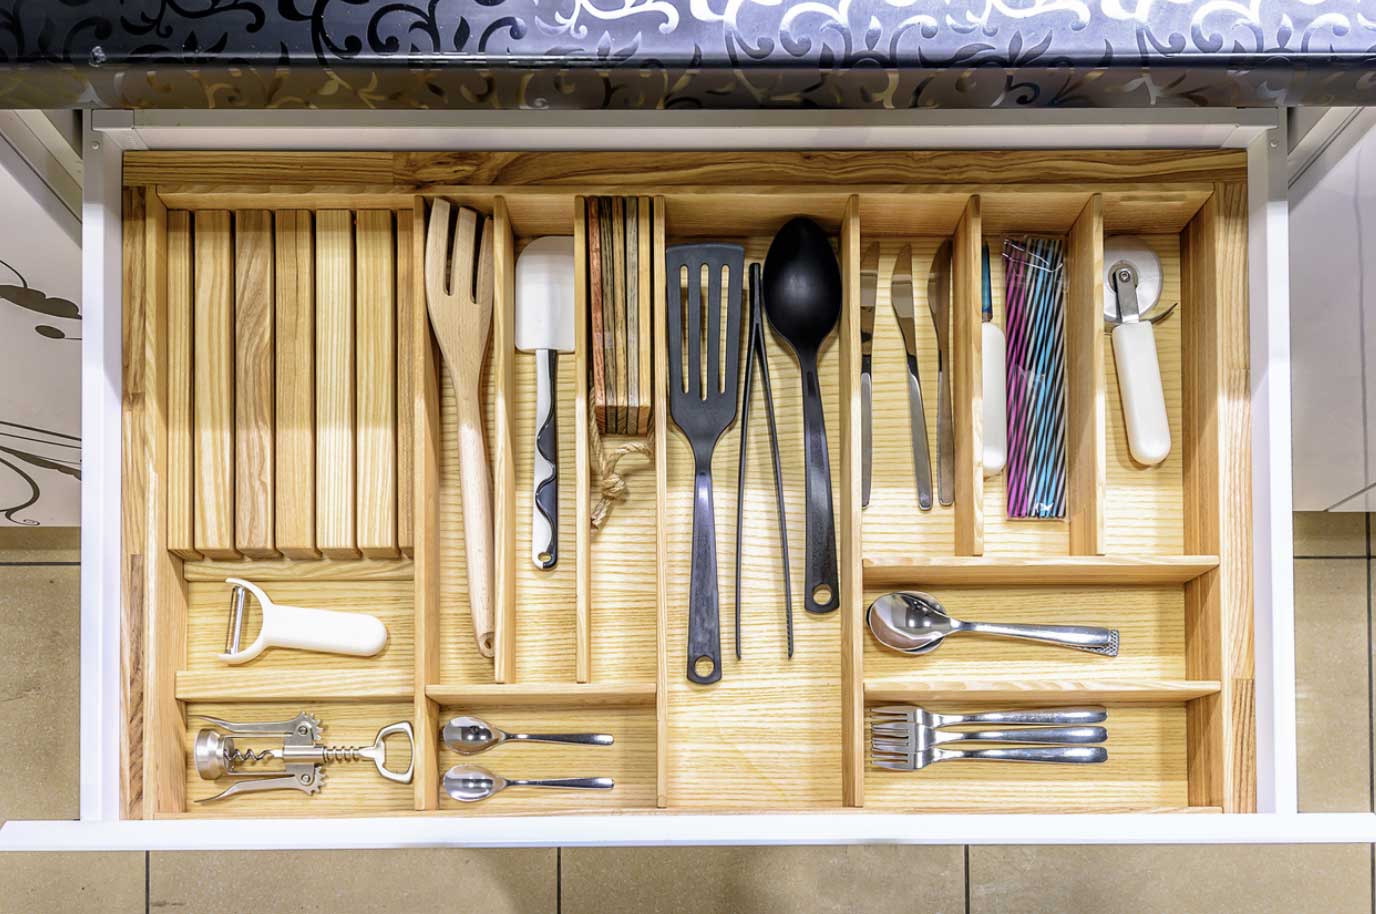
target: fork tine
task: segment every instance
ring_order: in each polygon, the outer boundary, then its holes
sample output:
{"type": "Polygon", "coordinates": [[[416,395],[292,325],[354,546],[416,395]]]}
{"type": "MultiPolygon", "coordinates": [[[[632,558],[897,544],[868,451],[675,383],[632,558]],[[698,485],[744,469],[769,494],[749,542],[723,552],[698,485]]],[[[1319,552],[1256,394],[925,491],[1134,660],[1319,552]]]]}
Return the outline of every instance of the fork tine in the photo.
{"type": "Polygon", "coordinates": [[[477,217],[475,212],[467,207],[460,207],[451,246],[450,294],[456,296],[462,301],[471,301],[474,290],[474,252],[476,251],[477,217]]]}
{"type": "Polygon", "coordinates": [[[877,752],[907,752],[911,744],[911,740],[901,739],[874,738],[871,742],[871,750],[877,752]]]}
{"type": "Polygon", "coordinates": [[[493,250],[495,239],[494,220],[491,216],[484,218],[477,262],[476,301],[481,308],[489,312],[494,299],[495,279],[493,265],[493,250]]]}
{"type": "Polygon", "coordinates": [[[908,734],[914,729],[914,725],[905,723],[898,723],[880,722],[876,721],[871,724],[871,728],[872,734],[890,735],[894,736],[908,734]]]}
{"type": "Polygon", "coordinates": [[[881,760],[876,759],[871,762],[872,767],[880,769],[899,771],[904,771],[913,770],[911,766],[904,762],[895,761],[881,760]]]}
{"type": "MultiPolygon", "coordinates": [[[[446,258],[451,205],[447,200],[437,199],[433,202],[427,231],[425,259],[426,264],[442,264],[446,258]]],[[[442,272],[425,269],[427,295],[430,302],[437,302],[445,297],[446,290],[440,287],[443,283],[442,272]]]]}

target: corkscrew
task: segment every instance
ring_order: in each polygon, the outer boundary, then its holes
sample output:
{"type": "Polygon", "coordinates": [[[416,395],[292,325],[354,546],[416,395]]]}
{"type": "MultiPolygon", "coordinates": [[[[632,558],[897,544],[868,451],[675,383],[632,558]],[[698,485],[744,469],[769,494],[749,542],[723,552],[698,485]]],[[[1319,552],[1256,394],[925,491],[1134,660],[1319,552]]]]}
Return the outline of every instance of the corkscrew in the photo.
{"type": "Polygon", "coordinates": [[[399,783],[411,783],[414,770],[414,733],[410,721],[395,722],[379,730],[371,746],[332,746],[321,743],[322,724],[315,716],[303,711],[290,720],[258,723],[237,723],[203,715],[198,718],[213,725],[198,732],[194,746],[194,758],[198,774],[205,780],[217,780],[222,777],[244,777],[253,779],[236,782],[219,794],[197,802],[211,802],[244,793],[293,788],[309,795],[318,792],[325,778],[324,764],[370,760],[383,777],[399,783]],[[406,738],[412,758],[405,772],[386,767],[386,738],[399,734],[406,738]],[[236,737],[282,737],[282,747],[257,751],[239,748],[234,741],[236,737]],[[282,769],[266,771],[246,770],[250,766],[269,759],[281,760],[282,769]]]}

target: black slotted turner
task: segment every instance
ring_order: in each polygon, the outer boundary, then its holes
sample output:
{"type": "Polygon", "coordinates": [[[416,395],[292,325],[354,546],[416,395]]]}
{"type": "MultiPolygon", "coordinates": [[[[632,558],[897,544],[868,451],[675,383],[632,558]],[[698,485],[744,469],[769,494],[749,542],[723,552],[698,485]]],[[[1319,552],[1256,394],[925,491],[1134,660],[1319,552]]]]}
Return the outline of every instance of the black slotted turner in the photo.
{"type": "Polygon", "coordinates": [[[694,499],[689,608],[687,678],[705,686],[721,679],[719,593],[711,463],[717,441],[736,419],[738,402],[744,248],[735,244],[705,243],[670,246],[666,252],[666,322],[668,329],[668,365],[670,377],[670,415],[691,446],[694,457],[694,499]],[[705,265],[709,274],[704,296],[702,270],[705,265]],[[725,352],[721,352],[725,310],[725,352]],[[705,328],[706,346],[705,362],[702,343],[705,328]],[[722,303],[723,283],[727,301],[722,303]]]}

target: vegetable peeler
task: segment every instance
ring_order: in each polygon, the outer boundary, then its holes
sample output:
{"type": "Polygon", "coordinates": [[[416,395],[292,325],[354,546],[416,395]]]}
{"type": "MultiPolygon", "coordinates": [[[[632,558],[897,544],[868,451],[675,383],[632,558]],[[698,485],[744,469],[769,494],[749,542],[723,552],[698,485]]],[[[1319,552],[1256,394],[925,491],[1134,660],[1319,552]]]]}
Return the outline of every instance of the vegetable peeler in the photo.
{"type": "Polygon", "coordinates": [[[414,770],[414,732],[410,721],[399,721],[379,730],[372,745],[362,747],[332,746],[321,743],[322,725],[316,717],[304,711],[290,720],[258,723],[238,723],[207,716],[198,717],[213,726],[199,730],[194,745],[194,760],[198,774],[204,780],[217,780],[224,776],[253,778],[237,782],[218,794],[196,802],[212,802],[244,793],[291,789],[311,795],[318,791],[325,778],[322,768],[325,764],[368,760],[374,763],[380,776],[398,783],[411,783],[414,770]],[[386,738],[393,735],[403,735],[408,743],[410,761],[405,772],[386,768],[386,738]],[[282,748],[259,751],[238,749],[235,736],[264,738],[278,736],[282,738],[282,748]],[[271,758],[281,760],[284,768],[274,771],[248,771],[241,767],[271,758]]]}
{"type": "Polygon", "coordinates": [[[383,649],[387,640],[387,627],[377,618],[369,614],[305,608],[274,603],[261,588],[243,579],[227,578],[225,583],[233,585],[225,649],[218,659],[232,665],[249,662],[271,646],[358,656],[373,656],[383,649]],[[261,609],[262,623],[257,638],[246,648],[241,648],[241,640],[251,596],[261,609]]]}

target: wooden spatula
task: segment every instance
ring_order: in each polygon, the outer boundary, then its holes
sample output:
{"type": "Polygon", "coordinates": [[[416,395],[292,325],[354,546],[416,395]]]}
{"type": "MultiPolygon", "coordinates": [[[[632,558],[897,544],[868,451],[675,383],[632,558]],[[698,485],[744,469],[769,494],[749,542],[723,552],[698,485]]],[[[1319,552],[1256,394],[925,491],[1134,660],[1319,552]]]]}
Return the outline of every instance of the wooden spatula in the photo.
{"type": "Polygon", "coordinates": [[[433,205],[428,228],[424,267],[429,318],[453,383],[457,407],[460,474],[470,607],[479,650],[484,657],[494,656],[493,559],[493,532],[490,476],[487,462],[481,404],[482,367],[489,338],[494,298],[492,218],[484,217],[479,238],[476,211],[459,207],[451,249],[449,241],[450,203],[439,199],[433,205]],[[444,270],[448,259],[450,268],[447,284],[444,270]]]}

